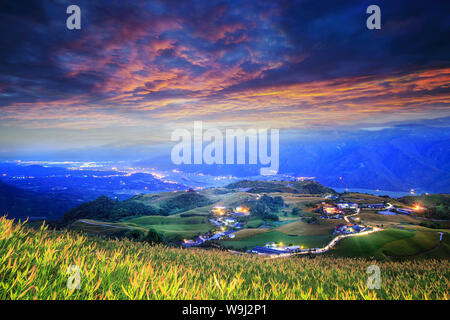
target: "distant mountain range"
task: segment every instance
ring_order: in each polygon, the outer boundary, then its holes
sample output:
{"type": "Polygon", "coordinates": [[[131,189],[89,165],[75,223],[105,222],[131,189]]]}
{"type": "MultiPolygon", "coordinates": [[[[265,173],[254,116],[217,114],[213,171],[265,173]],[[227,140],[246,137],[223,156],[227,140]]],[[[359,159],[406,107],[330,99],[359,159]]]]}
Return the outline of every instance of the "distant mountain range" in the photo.
{"type": "Polygon", "coordinates": [[[416,131],[411,128],[405,128],[403,134],[398,135],[399,128],[371,132],[354,137],[350,135],[344,139],[325,141],[319,141],[315,143],[298,143],[289,148],[283,156],[280,167],[284,173],[296,173],[302,175],[314,176],[322,184],[332,187],[378,189],[397,191],[406,191],[413,189],[431,192],[450,192],[450,139],[437,128],[425,130],[421,129],[416,131]]]}
{"type": "Polygon", "coordinates": [[[106,196],[123,200],[130,198],[142,192],[146,193],[164,191],[184,190],[188,187],[175,183],[168,183],[155,178],[150,174],[141,173],[129,174],[117,171],[97,170],[72,170],[60,167],[47,167],[39,165],[19,165],[12,163],[0,163],[0,215],[8,214],[10,218],[24,218],[29,217],[33,219],[59,219],[67,211],[87,201],[91,201],[101,196],[106,196]]]}
{"type": "Polygon", "coordinates": [[[80,204],[74,197],[66,194],[42,193],[25,190],[6,184],[0,181],[0,215],[8,215],[9,218],[19,218],[24,220],[28,217],[33,220],[48,219],[58,219],[68,210],[80,204]]]}
{"type": "MultiPolygon", "coordinates": [[[[450,193],[450,141],[449,118],[445,121],[441,119],[434,121],[439,125],[433,126],[433,120],[423,121],[419,123],[406,125],[398,124],[386,127],[378,128],[372,125],[358,130],[325,130],[290,132],[280,134],[280,161],[278,173],[294,176],[314,177],[319,182],[329,187],[342,188],[358,188],[408,192],[413,188],[416,192],[450,193]]],[[[200,172],[213,175],[232,175],[238,177],[258,177],[261,165],[185,165],[175,166],[167,162],[168,156],[160,155],[147,161],[141,161],[140,164],[157,165],[161,163],[166,169],[175,168],[184,172],[200,172]]]]}
{"type": "Polygon", "coordinates": [[[236,189],[244,191],[250,193],[268,193],[279,192],[283,193],[306,194],[319,194],[332,193],[336,192],[333,189],[325,187],[315,181],[263,181],[245,180],[235,182],[228,185],[224,188],[231,189],[236,189]]]}

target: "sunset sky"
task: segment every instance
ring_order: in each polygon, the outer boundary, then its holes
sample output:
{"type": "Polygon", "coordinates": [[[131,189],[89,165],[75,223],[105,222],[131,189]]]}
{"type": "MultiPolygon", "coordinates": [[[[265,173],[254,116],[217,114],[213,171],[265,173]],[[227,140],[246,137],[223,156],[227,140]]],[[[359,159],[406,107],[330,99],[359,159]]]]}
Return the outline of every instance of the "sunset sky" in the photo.
{"type": "Polygon", "coordinates": [[[391,122],[450,117],[450,1],[444,1],[199,1],[55,1],[27,1],[27,7],[20,1],[2,1],[0,12],[0,153],[37,148],[41,149],[88,148],[107,145],[150,144],[169,142],[171,130],[181,126],[192,126],[193,120],[202,120],[209,125],[220,127],[268,127],[288,130],[351,127],[377,128],[391,122]],[[373,3],[381,6],[382,30],[367,30],[366,25],[366,8],[373,3]],[[67,30],[66,25],[66,7],[71,4],[80,5],[82,30],[67,30]]]}

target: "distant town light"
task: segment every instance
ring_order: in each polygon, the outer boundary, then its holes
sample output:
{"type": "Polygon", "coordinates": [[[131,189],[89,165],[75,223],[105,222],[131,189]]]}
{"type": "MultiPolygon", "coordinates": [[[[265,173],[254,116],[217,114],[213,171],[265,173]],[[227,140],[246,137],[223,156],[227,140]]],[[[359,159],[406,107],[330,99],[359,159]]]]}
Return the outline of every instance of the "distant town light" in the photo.
{"type": "Polygon", "coordinates": [[[224,207],[214,207],[213,210],[214,213],[219,215],[223,215],[225,213],[225,209],[227,208],[224,207]]]}
{"type": "Polygon", "coordinates": [[[244,206],[240,206],[236,207],[236,212],[240,213],[244,213],[245,214],[249,213],[249,208],[248,208],[244,206]]]}

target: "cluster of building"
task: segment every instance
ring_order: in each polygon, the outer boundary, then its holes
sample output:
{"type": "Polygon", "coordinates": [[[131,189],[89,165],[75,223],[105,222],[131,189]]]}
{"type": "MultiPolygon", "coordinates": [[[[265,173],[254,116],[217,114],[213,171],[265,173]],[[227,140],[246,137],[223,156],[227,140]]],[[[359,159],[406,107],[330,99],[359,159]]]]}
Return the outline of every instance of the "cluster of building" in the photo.
{"type": "Polygon", "coordinates": [[[348,224],[342,224],[335,227],[334,234],[346,234],[359,233],[361,232],[370,230],[372,228],[368,227],[350,223],[348,224]]]}
{"type": "Polygon", "coordinates": [[[362,205],[362,208],[367,209],[372,209],[379,210],[378,213],[386,215],[392,215],[401,214],[410,215],[415,212],[419,212],[425,209],[419,205],[416,205],[412,208],[402,208],[396,207],[388,203],[387,204],[381,203],[376,203],[374,204],[366,204],[362,205]]]}
{"type": "Polygon", "coordinates": [[[329,200],[336,200],[340,197],[339,196],[338,194],[327,194],[323,195],[323,197],[329,200]]]}
{"type": "Polygon", "coordinates": [[[223,206],[215,206],[211,211],[214,215],[219,216],[233,216],[237,217],[244,216],[249,216],[250,214],[250,209],[244,206],[239,206],[234,209],[229,209],[223,206]]]}
{"type": "Polygon", "coordinates": [[[361,208],[364,209],[384,209],[388,207],[388,205],[383,203],[375,203],[371,204],[361,204],[361,208]]]}
{"type": "Polygon", "coordinates": [[[322,213],[321,218],[324,219],[342,219],[344,213],[352,212],[356,212],[358,209],[358,205],[357,203],[353,203],[343,202],[335,204],[327,204],[324,201],[319,209],[319,212],[322,213]]]}
{"type": "Polygon", "coordinates": [[[210,211],[214,216],[210,219],[210,223],[219,229],[214,232],[205,234],[194,239],[185,239],[181,246],[190,247],[199,246],[205,243],[205,242],[213,240],[232,239],[235,237],[234,233],[238,230],[243,228],[243,225],[236,218],[244,216],[249,216],[250,212],[249,208],[242,206],[237,206],[234,210],[228,209],[223,206],[216,206],[210,211]]]}
{"type": "Polygon", "coordinates": [[[285,246],[281,243],[269,242],[264,246],[257,246],[247,252],[262,255],[275,255],[290,254],[301,251],[303,247],[296,245],[298,246],[285,246]]]}
{"type": "Polygon", "coordinates": [[[219,231],[218,231],[211,234],[207,234],[197,237],[194,239],[185,239],[182,244],[182,246],[187,247],[192,247],[199,246],[203,244],[208,241],[215,240],[220,240],[225,239],[227,238],[232,239],[236,236],[234,235],[235,231],[233,230],[223,230],[219,231]]]}

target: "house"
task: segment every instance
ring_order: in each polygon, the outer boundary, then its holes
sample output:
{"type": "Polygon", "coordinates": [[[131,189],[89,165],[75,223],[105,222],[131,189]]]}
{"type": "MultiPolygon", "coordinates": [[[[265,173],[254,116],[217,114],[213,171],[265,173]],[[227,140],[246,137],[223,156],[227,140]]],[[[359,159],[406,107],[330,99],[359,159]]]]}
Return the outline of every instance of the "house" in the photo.
{"type": "Polygon", "coordinates": [[[335,228],[334,233],[338,234],[343,232],[345,229],[346,228],[345,225],[341,224],[339,226],[338,224],[335,228]]]}
{"type": "Polygon", "coordinates": [[[232,212],[231,215],[237,217],[243,217],[251,215],[249,214],[251,213],[236,212],[232,212]]]}
{"type": "Polygon", "coordinates": [[[339,209],[356,209],[358,208],[358,204],[356,203],[350,203],[346,202],[348,203],[338,203],[337,206],[339,209]]]}
{"type": "Polygon", "coordinates": [[[361,232],[365,230],[365,228],[361,226],[357,225],[355,225],[352,227],[355,232],[361,232]]]}
{"type": "Polygon", "coordinates": [[[338,214],[334,214],[336,215],[320,216],[320,218],[325,219],[342,219],[342,215],[338,214]]]}
{"type": "Polygon", "coordinates": [[[286,250],[284,251],[292,252],[296,252],[300,251],[301,247],[300,249],[300,246],[290,246],[283,248],[286,250]]]}
{"type": "Polygon", "coordinates": [[[322,207],[322,211],[327,214],[329,215],[331,214],[335,214],[340,212],[336,207],[329,205],[323,205],[322,207]]]}
{"type": "Polygon", "coordinates": [[[207,240],[219,240],[228,236],[230,238],[234,238],[234,234],[232,234],[236,231],[231,230],[227,231],[221,231],[217,232],[207,240]]]}
{"type": "Polygon", "coordinates": [[[241,216],[246,216],[250,215],[250,209],[246,207],[242,206],[238,206],[232,214],[232,215],[241,216]]]}
{"type": "Polygon", "coordinates": [[[393,211],[387,210],[383,211],[378,211],[377,213],[385,215],[395,215],[397,214],[393,211]]]}
{"type": "Polygon", "coordinates": [[[216,233],[209,238],[208,240],[218,240],[223,236],[223,232],[218,232],[216,233]]]}
{"type": "Polygon", "coordinates": [[[403,214],[410,215],[410,214],[415,212],[414,211],[413,209],[403,208],[396,208],[396,211],[403,214]]]}
{"type": "Polygon", "coordinates": [[[224,215],[226,211],[226,207],[220,206],[215,206],[212,210],[213,213],[219,215],[224,215]]]}
{"type": "Polygon", "coordinates": [[[188,247],[192,247],[198,245],[196,241],[190,239],[186,240],[186,238],[182,244],[182,246],[188,247]]]}
{"type": "Polygon", "coordinates": [[[255,246],[251,251],[251,253],[265,255],[276,255],[290,253],[287,251],[283,250],[279,250],[272,248],[259,246],[255,246]]]}
{"type": "Polygon", "coordinates": [[[222,235],[221,238],[225,238],[226,237],[230,238],[234,238],[235,234],[234,236],[235,231],[231,230],[226,231],[222,232],[221,231],[222,235]]]}
{"type": "Polygon", "coordinates": [[[222,221],[227,225],[232,225],[238,222],[237,221],[237,220],[231,218],[227,218],[222,221]]]}
{"type": "Polygon", "coordinates": [[[376,203],[374,204],[368,204],[364,205],[365,208],[376,209],[383,209],[387,206],[385,204],[381,203],[376,203]]]}
{"type": "Polygon", "coordinates": [[[213,224],[217,226],[221,226],[221,223],[214,219],[210,219],[209,221],[213,224]]]}
{"type": "Polygon", "coordinates": [[[272,248],[276,248],[277,246],[276,242],[269,242],[267,243],[266,243],[265,247],[272,248]]]}
{"type": "Polygon", "coordinates": [[[335,229],[334,233],[337,234],[349,234],[355,232],[355,231],[358,232],[359,226],[352,224],[349,224],[345,225],[339,225],[335,227],[335,229]]]}
{"type": "Polygon", "coordinates": [[[242,224],[238,222],[238,224],[237,222],[234,226],[234,228],[238,229],[242,229],[243,225],[242,224]]]}

